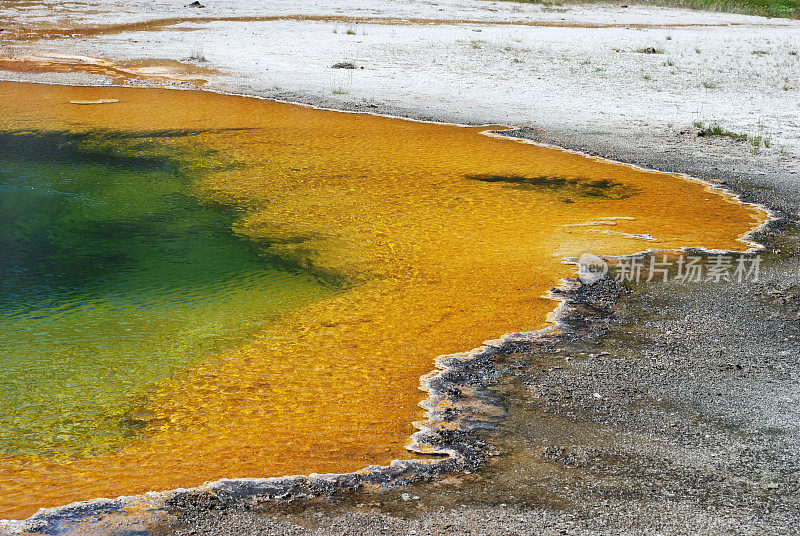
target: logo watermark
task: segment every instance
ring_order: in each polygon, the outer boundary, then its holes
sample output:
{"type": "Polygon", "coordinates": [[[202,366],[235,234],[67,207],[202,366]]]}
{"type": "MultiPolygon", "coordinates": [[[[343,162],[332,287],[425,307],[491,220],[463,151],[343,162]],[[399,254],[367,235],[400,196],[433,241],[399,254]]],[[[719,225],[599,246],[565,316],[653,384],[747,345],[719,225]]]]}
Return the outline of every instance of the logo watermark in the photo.
{"type": "Polygon", "coordinates": [[[718,254],[705,257],[696,255],[653,255],[648,258],[640,257],[626,257],[615,259],[613,264],[594,254],[585,253],[578,259],[578,276],[584,284],[593,284],[607,275],[620,282],[678,281],[688,283],[710,282],[717,283],[727,282],[732,283],[758,282],[760,273],[761,256],[743,254],[736,256],[718,254]]]}
{"type": "Polygon", "coordinates": [[[609,267],[606,261],[602,258],[596,255],[588,253],[585,253],[580,256],[578,263],[578,275],[581,281],[586,284],[592,284],[600,280],[608,273],[609,267]]]}

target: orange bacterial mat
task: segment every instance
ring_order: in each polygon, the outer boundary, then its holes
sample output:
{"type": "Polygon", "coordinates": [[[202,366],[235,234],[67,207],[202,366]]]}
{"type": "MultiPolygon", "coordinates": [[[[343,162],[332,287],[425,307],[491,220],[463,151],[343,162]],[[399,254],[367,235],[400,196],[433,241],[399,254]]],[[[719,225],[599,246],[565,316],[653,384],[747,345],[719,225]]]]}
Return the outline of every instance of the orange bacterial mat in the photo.
{"type": "Polygon", "coordinates": [[[432,369],[435,356],[472,349],[505,333],[541,329],[557,303],[543,296],[575,271],[562,260],[587,252],[617,256],[651,248],[671,250],[686,246],[742,251],[750,247],[740,238],[768,218],[764,212],[681,176],[644,170],[560,150],[482,134],[487,128],[433,124],[361,114],[342,113],[268,101],[196,91],[119,88],[88,88],[0,83],[0,129],[48,132],[192,130],[193,134],[163,141],[178,148],[207,148],[237,163],[224,168],[210,166],[193,187],[201,201],[236,206],[241,214],[233,229],[241,238],[261,244],[267,254],[302,270],[342,280],[346,290],[294,310],[262,328],[253,340],[206,359],[157,386],[134,411],[147,424],[140,435],[114,450],[79,459],[0,456],[0,518],[22,518],[45,506],[56,506],[78,500],[192,486],[215,479],[349,471],[411,455],[405,449],[415,421],[423,418],[419,377],[432,369]],[[117,98],[114,104],[78,107],[69,101],[94,101],[117,98]]]}

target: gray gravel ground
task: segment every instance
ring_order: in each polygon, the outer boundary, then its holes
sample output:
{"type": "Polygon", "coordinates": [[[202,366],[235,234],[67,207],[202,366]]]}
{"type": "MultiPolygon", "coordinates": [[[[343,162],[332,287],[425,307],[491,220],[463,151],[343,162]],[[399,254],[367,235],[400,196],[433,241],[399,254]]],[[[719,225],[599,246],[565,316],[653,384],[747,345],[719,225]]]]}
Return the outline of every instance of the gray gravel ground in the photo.
{"type": "Polygon", "coordinates": [[[509,413],[499,431],[485,437],[494,446],[489,464],[476,474],[449,476],[436,482],[391,490],[364,490],[310,503],[266,506],[250,511],[231,509],[182,512],[178,526],[151,528],[154,534],[264,535],[269,534],[519,534],[644,534],[800,534],[800,367],[797,362],[800,327],[800,231],[793,220],[799,209],[797,162],[752,153],[750,146],[726,139],[698,138],[693,131],[658,133],[646,140],[567,132],[540,132],[530,129],[522,135],[663,170],[684,172],[728,185],[748,200],[765,204],[785,217],[757,237],[767,247],[758,283],[647,283],[620,285],[607,280],[575,291],[569,331],[545,344],[519,348],[498,358],[497,366],[509,374],[495,389],[509,413]]]}

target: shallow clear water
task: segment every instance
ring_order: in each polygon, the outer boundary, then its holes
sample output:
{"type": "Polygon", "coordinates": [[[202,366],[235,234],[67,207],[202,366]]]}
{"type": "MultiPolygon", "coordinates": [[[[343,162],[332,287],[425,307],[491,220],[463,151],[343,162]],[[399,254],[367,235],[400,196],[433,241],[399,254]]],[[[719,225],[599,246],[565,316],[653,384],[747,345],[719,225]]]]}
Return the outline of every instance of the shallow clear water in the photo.
{"type": "Polygon", "coordinates": [[[245,342],[252,332],[286,310],[331,292],[315,278],[282,270],[261,257],[257,245],[233,234],[231,227],[236,215],[230,208],[201,203],[192,193],[195,170],[177,154],[169,154],[153,140],[176,133],[147,133],[148,138],[122,137],[100,132],[79,135],[35,132],[0,133],[0,334],[0,449],[7,454],[74,456],[105,450],[137,435],[143,424],[132,408],[154,382],[162,381],[209,353],[245,342]]]}

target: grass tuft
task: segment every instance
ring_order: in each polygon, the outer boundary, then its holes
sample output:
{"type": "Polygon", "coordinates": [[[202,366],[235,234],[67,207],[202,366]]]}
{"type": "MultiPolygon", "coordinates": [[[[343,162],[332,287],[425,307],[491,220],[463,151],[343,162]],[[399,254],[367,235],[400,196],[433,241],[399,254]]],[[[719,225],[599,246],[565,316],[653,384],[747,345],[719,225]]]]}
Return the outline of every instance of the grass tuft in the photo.
{"type": "Polygon", "coordinates": [[[735,141],[742,141],[747,140],[751,146],[751,150],[754,154],[759,152],[762,146],[769,149],[771,145],[771,140],[767,137],[760,135],[749,135],[737,133],[727,130],[717,124],[706,124],[701,121],[697,121],[692,124],[699,129],[697,137],[722,137],[731,139],[735,141]]]}
{"type": "Polygon", "coordinates": [[[760,135],[756,136],[748,136],[747,138],[750,142],[754,152],[758,152],[758,151],[762,145],[766,148],[770,148],[771,142],[769,138],[766,138],[760,135]]]}
{"type": "Polygon", "coordinates": [[[706,125],[701,121],[696,121],[693,125],[699,129],[697,136],[700,137],[708,136],[725,137],[737,140],[746,140],[748,135],[735,133],[727,130],[717,124],[712,124],[706,125]]]}
{"type": "Polygon", "coordinates": [[[204,63],[208,61],[204,53],[202,44],[197,44],[194,48],[189,56],[182,61],[194,62],[199,63],[204,63]]]}

